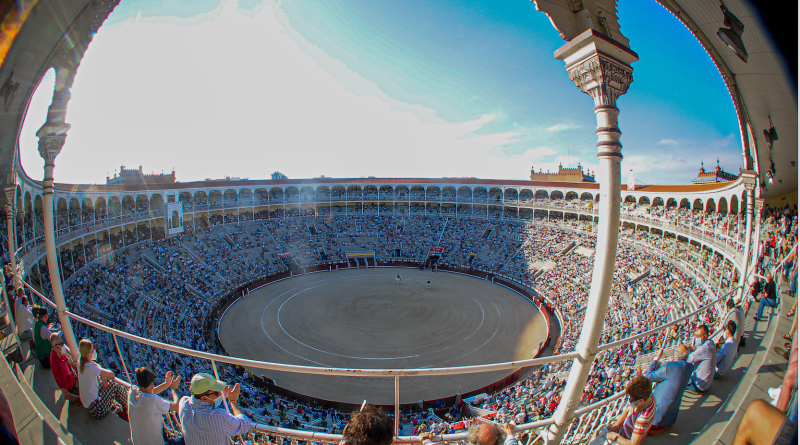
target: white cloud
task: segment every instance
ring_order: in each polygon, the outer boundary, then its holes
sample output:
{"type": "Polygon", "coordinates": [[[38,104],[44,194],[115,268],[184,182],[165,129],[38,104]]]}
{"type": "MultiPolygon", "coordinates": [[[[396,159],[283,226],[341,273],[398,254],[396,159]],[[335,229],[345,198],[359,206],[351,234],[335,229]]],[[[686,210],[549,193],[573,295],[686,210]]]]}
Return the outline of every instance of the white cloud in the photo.
{"type": "MultiPolygon", "coordinates": [[[[116,171],[121,164],[155,172],[176,170],[179,181],[235,176],[263,179],[276,169],[293,178],[320,176],[351,177],[371,175],[381,177],[412,177],[473,176],[487,178],[527,178],[529,169],[519,158],[532,160],[556,153],[549,147],[530,148],[522,155],[504,158],[488,154],[517,141],[518,132],[492,133],[476,132],[497,118],[492,113],[454,124],[438,117],[434,110],[393,100],[369,81],[303,39],[290,26],[278,3],[267,0],[262,11],[249,17],[236,12],[236,1],[229,1],[214,19],[189,26],[136,20],[101,29],[91,45],[77,75],[66,120],[73,125],[57,163],[57,182],[104,182],[106,173],[116,171]]],[[[36,150],[34,141],[21,147],[27,153],[36,150]]],[[[41,175],[35,171],[28,171],[34,178],[41,175]]],[[[36,131],[42,122],[32,123],[36,131]]]]}
{"type": "Polygon", "coordinates": [[[580,128],[581,126],[578,124],[573,123],[569,122],[570,123],[561,123],[551,126],[547,128],[547,131],[552,132],[558,132],[567,130],[580,128]]]}
{"type": "Polygon", "coordinates": [[[679,146],[679,143],[675,140],[673,139],[663,138],[656,144],[663,145],[668,145],[679,146]]]}
{"type": "Polygon", "coordinates": [[[531,159],[535,161],[540,158],[551,155],[556,153],[556,150],[550,147],[546,146],[541,146],[534,149],[527,150],[523,156],[531,156],[531,159]]]}

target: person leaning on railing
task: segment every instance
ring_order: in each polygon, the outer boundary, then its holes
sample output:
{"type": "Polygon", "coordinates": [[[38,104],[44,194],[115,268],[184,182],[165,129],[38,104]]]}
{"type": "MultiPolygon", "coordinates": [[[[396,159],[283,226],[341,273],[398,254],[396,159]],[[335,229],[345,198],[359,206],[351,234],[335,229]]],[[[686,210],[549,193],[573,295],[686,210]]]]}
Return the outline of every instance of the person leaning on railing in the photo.
{"type": "Polygon", "coordinates": [[[735,321],[729,320],[726,326],[724,336],[724,341],[717,355],[715,378],[720,378],[730,369],[737,356],[738,345],[735,340],[737,329],[737,325],[735,321]]]}

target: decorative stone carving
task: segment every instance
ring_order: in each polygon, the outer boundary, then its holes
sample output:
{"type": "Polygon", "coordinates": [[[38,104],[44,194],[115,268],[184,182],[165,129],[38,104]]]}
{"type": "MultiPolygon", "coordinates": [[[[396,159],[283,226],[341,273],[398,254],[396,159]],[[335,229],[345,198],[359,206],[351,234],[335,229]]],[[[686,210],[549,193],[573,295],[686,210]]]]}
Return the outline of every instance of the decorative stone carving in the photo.
{"type": "Polygon", "coordinates": [[[39,151],[40,155],[45,161],[45,165],[54,165],[54,161],[56,157],[60,152],[65,142],[66,134],[61,135],[39,135],[39,151]]]}
{"type": "Polygon", "coordinates": [[[617,12],[617,0],[532,0],[535,4],[538,11],[544,12],[559,33],[560,37],[566,41],[570,41],[587,30],[592,29],[601,33],[627,47],[629,46],[629,40],[622,35],[618,21],[617,12]]]}
{"type": "Polygon", "coordinates": [[[4,189],[6,200],[6,204],[5,204],[7,212],[13,212],[13,205],[16,200],[16,186],[9,186],[4,189]]]}
{"type": "Polygon", "coordinates": [[[758,177],[754,171],[748,170],[743,170],[739,173],[742,178],[745,189],[749,192],[753,192],[757,184],[757,179],[758,177]]]}
{"type": "Polygon", "coordinates": [[[575,66],[567,67],[569,77],[581,91],[593,97],[596,105],[616,106],[616,101],[619,96],[626,93],[633,79],[632,74],[632,68],[616,61],[600,53],[596,53],[575,66]]]}
{"type": "Polygon", "coordinates": [[[763,208],[764,203],[764,199],[758,198],[754,200],[754,204],[755,214],[760,215],[763,208]]]}

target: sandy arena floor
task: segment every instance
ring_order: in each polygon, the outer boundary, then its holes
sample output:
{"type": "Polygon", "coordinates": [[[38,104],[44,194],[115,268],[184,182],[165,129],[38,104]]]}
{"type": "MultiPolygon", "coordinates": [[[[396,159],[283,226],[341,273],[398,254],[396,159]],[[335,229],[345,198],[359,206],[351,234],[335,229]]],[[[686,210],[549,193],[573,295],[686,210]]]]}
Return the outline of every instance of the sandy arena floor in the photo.
{"type": "MultiPolygon", "coordinates": [[[[219,332],[222,343],[231,355],[265,361],[314,366],[357,368],[413,368],[458,366],[502,362],[530,358],[547,335],[543,317],[530,301],[509,289],[479,279],[451,273],[388,268],[317,273],[293,278],[262,287],[230,307],[221,322],[219,332]],[[403,276],[399,286],[394,280],[398,272],[403,276]],[[428,279],[433,280],[430,289],[425,285],[428,279]]],[[[256,369],[254,373],[275,379],[278,385],[296,392],[323,399],[360,404],[364,399],[373,404],[393,404],[393,379],[304,375],[256,369]]],[[[461,387],[463,395],[503,378],[512,371],[499,371],[486,373],[448,376],[402,378],[400,382],[401,404],[454,395],[461,387]]]]}

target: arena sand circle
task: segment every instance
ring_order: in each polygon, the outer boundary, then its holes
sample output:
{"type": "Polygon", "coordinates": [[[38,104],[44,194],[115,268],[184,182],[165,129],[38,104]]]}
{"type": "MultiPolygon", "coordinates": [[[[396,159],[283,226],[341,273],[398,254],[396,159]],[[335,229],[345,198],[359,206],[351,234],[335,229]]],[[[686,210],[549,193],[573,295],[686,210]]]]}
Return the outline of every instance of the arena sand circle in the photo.
{"type": "MultiPolygon", "coordinates": [[[[311,366],[353,368],[415,368],[460,366],[502,362],[531,358],[539,345],[547,336],[545,319],[528,299],[511,290],[484,280],[458,274],[399,268],[373,268],[309,274],[273,283],[252,292],[232,305],[221,320],[219,328],[220,340],[230,355],[264,361],[311,366]],[[399,272],[403,278],[398,285],[395,278],[399,272]]],[[[339,377],[298,374],[251,368],[252,373],[274,379],[277,385],[297,393],[325,400],[360,404],[365,398],[371,404],[394,404],[394,381],[390,378],[339,377]]],[[[400,379],[400,400],[403,404],[451,396],[460,390],[465,394],[499,380],[514,371],[509,370],[474,374],[427,377],[408,377],[400,379]]]]}

